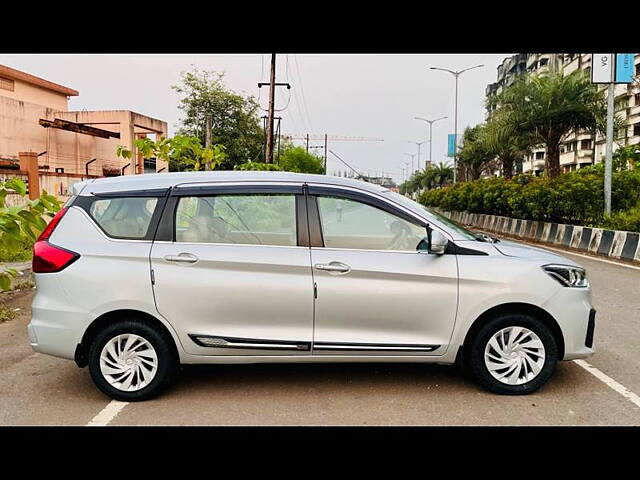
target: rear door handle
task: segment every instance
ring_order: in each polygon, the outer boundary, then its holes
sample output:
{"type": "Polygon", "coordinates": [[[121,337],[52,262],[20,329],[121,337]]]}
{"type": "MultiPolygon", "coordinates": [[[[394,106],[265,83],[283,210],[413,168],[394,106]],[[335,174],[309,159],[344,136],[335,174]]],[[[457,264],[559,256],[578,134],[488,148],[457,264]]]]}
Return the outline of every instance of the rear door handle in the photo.
{"type": "Polygon", "coordinates": [[[183,252],[178,255],[168,255],[164,256],[164,260],[169,262],[186,263],[194,263],[198,261],[198,257],[192,254],[183,252]]]}
{"type": "Polygon", "coordinates": [[[340,262],[331,262],[328,264],[314,264],[314,268],[318,270],[322,270],[327,271],[333,273],[348,273],[351,269],[349,266],[340,262]]]}

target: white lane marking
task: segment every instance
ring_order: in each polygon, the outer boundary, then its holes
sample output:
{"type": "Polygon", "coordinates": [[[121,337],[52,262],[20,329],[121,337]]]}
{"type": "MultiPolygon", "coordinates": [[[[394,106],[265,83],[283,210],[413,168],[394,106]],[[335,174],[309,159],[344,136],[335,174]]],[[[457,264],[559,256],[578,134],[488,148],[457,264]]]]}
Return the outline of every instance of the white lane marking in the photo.
{"type": "Polygon", "coordinates": [[[524,243],[541,248],[556,251],[565,254],[573,255],[586,258],[590,260],[598,261],[632,269],[640,270],[640,267],[626,264],[625,263],[617,262],[596,257],[572,252],[567,250],[559,249],[543,245],[530,242],[523,241],[522,243],[524,243]]]}
{"type": "Polygon", "coordinates": [[[608,376],[598,369],[594,367],[584,360],[574,360],[574,362],[586,370],[622,396],[628,399],[637,406],[640,407],[640,396],[637,395],[629,390],[624,386],[608,376]]]}
{"type": "Polygon", "coordinates": [[[115,400],[112,400],[109,404],[92,419],[86,426],[104,426],[108,425],[129,402],[123,402],[115,400]]]}

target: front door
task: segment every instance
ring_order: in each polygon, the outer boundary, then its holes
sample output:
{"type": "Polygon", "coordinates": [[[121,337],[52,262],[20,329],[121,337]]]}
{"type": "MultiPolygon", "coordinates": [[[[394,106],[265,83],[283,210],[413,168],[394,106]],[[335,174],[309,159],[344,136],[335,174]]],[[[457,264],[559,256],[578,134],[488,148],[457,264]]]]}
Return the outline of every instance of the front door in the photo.
{"type": "Polygon", "coordinates": [[[443,355],[451,336],[455,320],[457,299],[457,265],[455,255],[436,255],[416,251],[417,245],[426,234],[425,226],[385,208],[383,204],[347,196],[337,193],[311,195],[309,199],[310,220],[319,223],[319,234],[323,246],[312,245],[311,253],[314,279],[317,286],[317,297],[315,305],[314,354],[330,355],[443,355]]]}
{"type": "MultiPolygon", "coordinates": [[[[300,227],[308,238],[306,222],[302,227],[298,226],[297,204],[303,199],[301,187],[289,186],[274,190],[252,186],[250,191],[234,189],[230,191],[213,188],[177,189],[166,206],[172,238],[154,242],[151,254],[155,298],[158,310],[178,331],[182,344],[188,353],[203,355],[309,355],[311,350],[313,315],[313,287],[308,245],[300,245],[299,233],[300,227]]],[[[159,232],[167,227],[164,216],[159,232]]]]}

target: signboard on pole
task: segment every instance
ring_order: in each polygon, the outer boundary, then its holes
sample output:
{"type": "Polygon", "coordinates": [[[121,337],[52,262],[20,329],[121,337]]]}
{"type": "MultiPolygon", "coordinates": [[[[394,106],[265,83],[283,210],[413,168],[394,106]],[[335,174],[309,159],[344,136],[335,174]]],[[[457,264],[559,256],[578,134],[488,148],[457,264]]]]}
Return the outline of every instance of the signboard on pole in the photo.
{"type": "Polygon", "coordinates": [[[615,83],[630,83],[633,81],[634,73],[634,54],[616,54],[615,77],[615,83]]]}
{"type": "Polygon", "coordinates": [[[447,156],[452,157],[454,157],[455,153],[455,149],[456,135],[454,134],[448,134],[448,149],[447,156]]]}
{"type": "Polygon", "coordinates": [[[592,54],[591,70],[592,74],[592,83],[601,84],[611,83],[614,79],[614,54],[592,54]]]}

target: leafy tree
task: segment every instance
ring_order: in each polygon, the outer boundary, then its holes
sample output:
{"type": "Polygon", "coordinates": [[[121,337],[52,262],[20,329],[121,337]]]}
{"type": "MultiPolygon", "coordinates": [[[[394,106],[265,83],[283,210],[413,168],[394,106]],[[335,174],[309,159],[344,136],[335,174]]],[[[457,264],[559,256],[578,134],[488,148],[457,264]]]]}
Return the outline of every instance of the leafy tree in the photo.
{"type": "Polygon", "coordinates": [[[224,73],[201,71],[194,67],[191,71],[181,73],[180,83],[170,87],[182,96],[178,107],[184,112],[178,135],[197,137],[202,145],[205,145],[206,131],[206,119],[209,114],[212,118],[212,143],[224,145],[226,157],[220,165],[221,169],[230,170],[235,165],[257,160],[261,157],[264,140],[264,134],[259,116],[259,105],[254,97],[237,94],[226,88],[223,82],[224,73]]]}
{"type": "Polygon", "coordinates": [[[306,151],[304,147],[286,143],[277,156],[277,163],[284,171],[304,173],[320,174],[324,174],[323,159],[319,156],[313,154],[306,151]]]}
{"type": "Polygon", "coordinates": [[[301,173],[324,174],[323,160],[321,157],[308,153],[304,147],[294,145],[290,143],[285,143],[276,156],[274,164],[268,164],[260,162],[249,162],[235,166],[234,170],[275,170],[301,173]]]}
{"type": "Polygon", "coordinates": [[[550,177],[557,177],[560,173],[560,147],[563,137],[572,132],[576,132],[582,129],[603,131],[606,115],[606,101],[602,91],[598,91],[597,86],[591,83],[584,71],[578,70],[566,75],[555,73],[540,75],[523,75],[489,102],[497,107],[502,120],[503,133],[508,135],[512,134],[530,138],[532,144],[545,146],[547,152],[545,170],[550,177]]]}
{"type": "MultiPolygon", "coordinates": [[[[148,138],[137,139],[134,143],[136,148],[144,158],[156,157],[169,162],[169,171],[199,170],[203,168],[207,170],[212,170],[219,166],[227,157],[225,150],[225,146],[216,144],[209,148],[202,147],[199,139],[195,137],[183,136],[176,136],[172,138],[166,138],[155,141],[148,138]]],[[[130,159],[133,155],[132,151],[119,144],[115,152],[119,157],[130,159]]]]}
{"type": "MultiPolygon", "coordinates": [[[[61,207],[60,202],[53,196],[44,191],[38,199],[27,201],[24,205],[6,206],[6,197],[10,192],[25,197],[27,191],[25,183],[17,177],[4,182],[0,182],[0,249],[10,255],[23,249],[25,243],[33,244],[48,222],[42,217],[52,217],[61,207]]],[[[18,275],[16,270],[4,267],[0,274],[0,289],[7,290],[11,287],[11,277],[18,275]]]]}
{"type": "Polygon", "coordinates": [[[234,170],[243,171],[282,171],[278,165],[274,164],[269,164],[262,162],[247,162],[249,163],[239,164],[234,166],[234,170]]]}

